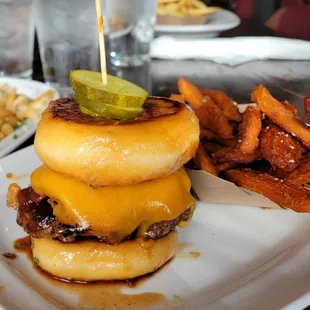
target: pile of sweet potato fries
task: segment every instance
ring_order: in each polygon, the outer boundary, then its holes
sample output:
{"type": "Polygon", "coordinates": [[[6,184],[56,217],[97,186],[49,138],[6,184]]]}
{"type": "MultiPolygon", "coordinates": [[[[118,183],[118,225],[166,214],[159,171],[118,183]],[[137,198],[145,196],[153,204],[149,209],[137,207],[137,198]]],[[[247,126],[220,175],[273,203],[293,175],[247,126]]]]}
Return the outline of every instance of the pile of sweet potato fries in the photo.
{"type": "MultiPolygon", "coordinates": [[[[201,141],[195,157],[189,164],[189,168],[202,170],[230,181],[237,185],[256,192],[265,196],[283,208],[289,208],[297,212],[310,212],[310,172],[310,128],[301,120],[295,107],[286,101],[281,102],[274,98],[264,86],[260,85],[254,89],[251,95],[251,101],[255,103],[249,107],[241,114],[235,101],[220,90],[200,89],[184,78],[179,78],[178,83],[179,94],[172,94],[170,98],[176,100],[188,103],[195,112],[200,121],[201,131],[200,135],[201,141]]],[[[305,97],[304,105],[306,118],[310,123],[310,94],[305,97]]]]}

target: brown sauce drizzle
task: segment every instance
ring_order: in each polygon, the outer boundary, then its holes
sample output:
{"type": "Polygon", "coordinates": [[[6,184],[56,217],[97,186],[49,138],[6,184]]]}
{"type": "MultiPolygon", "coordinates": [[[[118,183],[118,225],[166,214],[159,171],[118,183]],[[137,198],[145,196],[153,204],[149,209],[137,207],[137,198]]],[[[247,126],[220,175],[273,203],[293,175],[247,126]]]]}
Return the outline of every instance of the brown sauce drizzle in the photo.
{"type": "Polygon", "coordinates": [[[198,259],[201,255],[201,253],[196,251],[191,252],[187,253],[191,256],[189,257],[193,259],[198,259]]]}
{"type": "MultiPolygon", "coordinates": [[[[33,268],[39,272],[41,276],[48,280],[52,284],[60,288],[78,296],[78,304],[76,308],[82,310],[90,309],[94,310],[109,309],[113,310],[119,309],[128,310],[130,309],[145,310],[156,305],[165,306],[175,306],[182,303],[180,296],[174,296],[172,300],[167,300],[165,296],[161,293],[149,292],[138,294],[131,294],[123,293],[122,290],[127,288],[131,289],[136,288],[146,281],[159,271],[157,271],[151,274],[134,279],[123,281],[105,281],[86,283],[87,282],[70,281],[54,277],[44,271],[33,262],[31,246],[31,240],[30,236],[14,240],[14,249],[19,253],[24,253],[33,264],[33,268]]],[[[40,294],[43,296],[50,302],[61,309],[68,309],[69,305],[64,305],[64,300],[53,300],[54,296],[44,296],[47,294],[40,294]]],[[[159,270],[163,270],[164,266],[159,270]]]]}
{"type": "Polygon", "coordinates": [[[176,256],[182,258],[186,258],[195,260],[199,258],[201,255],[201,253],[197,251],[193,251],[193,248],[196,246],[192,243],[189,242],[179,243],[178,250],[176,256]]]}
{"type": "Polygon", "coordinates": [[[29,177],[29,174],[14,175],[13,173],[7,173],[6,176],[6,178],[11,180],[14,181],[18,181],[24,178],[29,177]]]}
{"type": "Polygon", "coordinates": [[[30,257],[32,262],[31,240],[31,237],[29,236],[28,236],[21,238],[17,239],[13,242],[13,246],[17,253],[22,253],[26,254],[29,259],[30,257]]]}
{"type": "Polygon", "coordinates": [[[261,206],[260,209],[264,210],[268,210],[273,209],[271,207],[267,207],[261,206]]]}
{"type": "Polygon", "coordinates": [[[6,258],[12,260],[16,259],[17,257],[17,255],[13,253],[3,253],[5,254],[1,254],[6,258]]]}
{"type": "Polygon", "coordinates": [[[127,125],[139,122],[147,121],[151,119],[163,117],[168,115],[175,114],[185,108],[184,104],[165,98],[153,97],[149,97],[146,101],[143,106],[144,109],[142,113],[135,118],[128,120],[124,121],[120,120],[109,120],[84,114],[80,110],[78,104],[73,98],[62,98],[51,102],[47,110],[52,113],[52,118],[60,118],[64,120],[69,122],[73,122],[82,124],[101,125],[115,125],[120,124],[127,125]]]}

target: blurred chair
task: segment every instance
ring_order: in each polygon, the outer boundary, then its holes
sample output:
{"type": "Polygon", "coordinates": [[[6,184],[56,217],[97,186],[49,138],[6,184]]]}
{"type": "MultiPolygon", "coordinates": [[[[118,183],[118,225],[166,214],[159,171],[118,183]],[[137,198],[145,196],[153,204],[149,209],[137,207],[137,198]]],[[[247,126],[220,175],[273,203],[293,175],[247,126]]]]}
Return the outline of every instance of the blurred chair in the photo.
{"type": "Polygon", "coordinates": [[[301,39],[310,41],[310,0],[282,0],[282,5],[271,17],[266,23],[266,26],[274,31],[277,36],[292,38],[301,39]]]}
{"type": "Polygon", "coordinates": [[[241,18],[241,23],[238,28],[232,31],[226,35],[233,36],[264,36],[273,35],[271,30],[265,26],[265,23],[280,6],[280,0],[232,0],[231,3],[231,9],[241,18]]]}
{"type": "Polygon", "coordinates": [[[280,0],[235,0],[233,4],[234,10],[237,14],[242,20],[249,20],[254,19],[258,20],[263,23],[265,23],[280,6],[280,0]]]}
{"type": "Polygon", "coordinates": [[[284,37],[310,40],[310,0],[235,0],[233,3],[233,9],[240,18],[244,24],[247,24],[248,31],[252,27],[256,26],[260,24],[263,25],[272,31],[274,35],[284,37]]]}

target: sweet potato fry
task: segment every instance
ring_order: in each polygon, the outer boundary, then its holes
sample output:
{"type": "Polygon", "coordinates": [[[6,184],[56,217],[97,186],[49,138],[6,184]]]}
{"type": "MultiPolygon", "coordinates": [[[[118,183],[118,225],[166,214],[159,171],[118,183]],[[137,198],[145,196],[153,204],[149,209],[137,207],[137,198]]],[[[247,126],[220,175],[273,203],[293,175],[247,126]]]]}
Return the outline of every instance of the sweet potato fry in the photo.
{"type": "Polygon", "coordinates": [[[236,168],[238,165],[238,163],[234,162],[225,162],[227,163],[223,163],[216,165],[216,168],[219,173],[222,172],[232,169],[236,168]]]}
{"type": "Polygon", "coordinates": [[[217,142],[221,144],[226,146],[235,147],[237,143],[237,139],[221,139],[219,136],[217,139],[217,142]]]}
{"type": "Polygon", "coordinates": [[[182,102],[180,103],[185,103],[185,99],[183,95],[181,94],[171,94],[169,98],[170,99],[174,100],[175,101],[182,102]]]}
{"type": "Polygon", "coordinates": [[[223,92],[219,90],[203,89],[202,88],[201,92],[203,95],[207,95],[211,97],[222,111],[223,111],[223,113],[229,120],[239,122],[242,120],[242,116],[237,107],[237,105],[234,100],[229,97],[223,92]]]}
{"type": "Polygon", "coordinates": [[[256,88],[255,88],[251,95],[251,100],[257,103],[262,111],[264,113],[275,123],[279,126],[298,138],[305,145],[310,149],[310,129],[287,109],[283,104],[271,96],[270,92],[262,85],[260,85],[256,88]]]}
{"type": "Polygon", "coordinates": [[[234,147],[237,143],[237,140],[235,139],[223,139],[214,132],[208,129],[201,127],[200,128],[200,139],[204,139],[209,141],[213,141],[218,143],[222,145],[234,147]]]}
{"type": "Polygon", "coordinates": [[[180,77],[178,81],[178,87],[180,92],[184,97],[186,101],[190,104],[199,119],[202,126],[208,128],[217,133],[221,137],[225,139],[233,138],[233,127],[228,120],[224,115],[220,108],[216,105],[211,97],[207,96],[203,96],[198,88],[192,83],[184,78],[180,77]]]}
{"type": "Polygon", "coordinates": [[[209,96],[208,95],[204,95],[202,99],[202,105],[205,105],[216,104],[214,100],[209,96]]]}
{"type": "Polygon", "coordinates": [[[211,141],[216,141],[216,134],[212,131],[208,129],[204,128],[200,126],[200,139],[205,139],[211,141]]]}
{"type": "Polygon", "coordinates": [[[310,122],[310,94],[309,94],[305,97],[304,102],[304,108],[307,121],[310,122]]]}
{"type": "Polygon", "coordinates": [[[188,103],[190,104],[193,109],[196,109],[202,106],[202,102],[203,96],[198,88],[192,83],[188,80],[182,77],[181,76],[178,80],[178,87],[179,91],[183,96],[188,103]]]}
{"type": "Polygon", "coordinates": [[[290,172],[295,169],[298,165],[302,156],[303,148],[299,141],[295,139],[290,135],[286,133],[277,126],[275,125],[271,125],[264,128],[260,136],[260,144],[261,150],[265,159],[269,161],[274,169],[279,168],[284,170],[290,172]]]}
{"type": "Polygon", "coordinates": [[[263,195],[273,201],[281,207],[284,208],[289,208],[297,212],[310,212],[310,191],[307,190],[301,187],[294,186],[294,185],[285,183],[282,179],[275,178],[267,174],[254,171],[250,169],[242,169],[240,170],[230,170],[225,173],[226,178],[230,181],[241,187],[251,190],[263,195]]]}
{"type": "Polygon", "coordinates": [[[262,116],[261,112],[259,108],[249,106],[243,114],[243,120],[239,127],[239,135],[237,147],[240,151],[246,154],[250,154],[254,153],[257,148],[259,144],[259,140],[258,137],[261,131],[262,125],[262,116]]]}
{"type": "Polygon", "coordinates": [[[246,154],[242,152],[238,149],[236,148],[226,147],[214,153],[214,158],[217,163],[235,162],[238,163],[250,163],[254,161],[262,159],[262,155],[260,150],[258,147],[253,154],[246,154]]]}
{"type": "Polygon", "coordinates": [[[229,123],[228,119],[224,116],[222,112],[217,105],[211,102],[205,103],[201,107],[194,110],[199,120],[202,127],[210,129],[215,132],[223,139],[230,139],[234,138],[233,131],[233,125],[229,123]]]}
{"type": "Polygon", "coordinates": [[[296,108],[292,105],[286,100],[282,102],[282,106],[283,104],[287,110],[291,112],[292,116],[294,116],[299,119],[300,119],[300,117],[296,108]]]}
{"type": "Polygon", "coordinates": [[[208,141],[204,143],[203,146],[205,150],[209,155],[213,156],[213,154],[220,150],[224,148],[226,148],[226,147],[217,143],[208,141]]]}
{"type": "Polygon", "coordinates": [[[277,169],[270,168],[268,174],[269,174],[275,177],[276,178],[285,179],[287,177],[290,172],[289,172],[285,170],[280,168],[275,168],[277,169]]]}
{"type": "Polygon", "coordinates": [[[211,158],[208,156],[204,149],[202,145],[200,144],[197,150],[197,152],[194,158],[194,162],[197,168],[201,170],[203,170],[213,175],[217,176],[218,174],[216,169],[212,162],[211,158]]]}
{"type": "Polygon", "coordinates": [[[301,160],[299,166],[296,167],[291,173],[286,176],[285,181],[285,182],[290,183],[297,185],[304,185],[310,183],[310,153],[307,153],[301,160]]]}

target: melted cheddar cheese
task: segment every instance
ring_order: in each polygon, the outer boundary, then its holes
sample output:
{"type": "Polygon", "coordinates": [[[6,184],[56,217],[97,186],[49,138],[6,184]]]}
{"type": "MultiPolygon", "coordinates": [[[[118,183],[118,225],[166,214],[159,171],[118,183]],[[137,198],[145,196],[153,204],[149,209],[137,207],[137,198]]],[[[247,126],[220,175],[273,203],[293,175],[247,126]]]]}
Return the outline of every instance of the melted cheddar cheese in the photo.
{"type": "Polygon", "coordinates": [[[160,221],[171,220],[177,217],[188,208],[191,207],[194,211],[195,201],[190,192],[190,181],[184,169],[183,168],[169,176],[143,183],[123,186],[106,186],[95,189],[85,183],[55,172],[43,165],[34,171],[31,176],[31,183],[34,190],[39,194],[48,196],[53,202],[53,214],[62,222],[69,225],[78,225],[84,228],[90,229],[93,235],[102,236],[113,236],[113,239],[121,240],[130,234],[139,226],[139,233],[143,233],[151,225],[160,221]]]}

